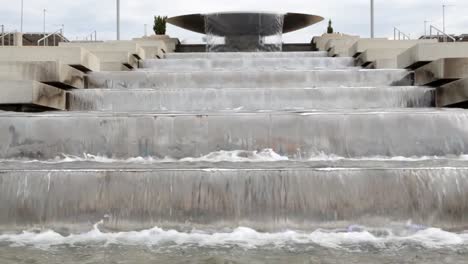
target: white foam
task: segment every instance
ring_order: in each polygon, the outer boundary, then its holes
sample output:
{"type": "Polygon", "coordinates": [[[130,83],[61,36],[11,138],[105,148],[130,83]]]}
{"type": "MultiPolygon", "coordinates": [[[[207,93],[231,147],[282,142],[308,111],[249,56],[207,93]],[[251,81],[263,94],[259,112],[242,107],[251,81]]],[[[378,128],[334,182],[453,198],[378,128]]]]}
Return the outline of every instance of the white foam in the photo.
{"type": "Polygon", "coordinates": [[[375,236],[372,231],[362,230],[354,232],[318,230],[311,233],[288,231],[276,233],[261,233],[249,228],[241,227],[229,232],[210,233],[196,230],[186,233],[173,230],[164,230],[157,227],[147,230],[130,232],[108,233],[101,232],[96,224],[92,230],[86,233],[63,236],[51,230],[39,233],[25,231],[20,234],[8,234],[0,235],[0,242],[16,247],[21,246],[30,246],[43,249],[48,249],[55,246],[67,245],[71,246],[90,245],[104,246],[115,245],[150,246],[209,247],[229,247],[236,246],[247,249],[253,249],[261,247],[271,247],[312,246],[319,246],[336,249],[346,249],[369,244],[382,249],[389,248],[393,249],[413,245],[430,249],[437,248],[451,248],[468,245],[468,233],[459,234],[447,232],[436,228],[429,228],[411,232],[407,235],[396,235],[390,230],[386,230],[385,236],[375,236]]]}
{"type": "Polygon", "coordinates": [[[390,157],[386,156],[354,157],[345,157],[331,154],[321,153],[314,154],[306,159],[290,159],[277,153],[271,149],[265,149],[260,151],[247,151],[243,150],[225,151],[216,151],[200,157],[189,157],[180,159],[176,159],[169,157],[162,158],[148,157],[134,157],[126,159],[120,159],[103,156],[84,153],[82,156],[78,156],[63,154],[59,157],[49,160],[0,160],[0,162],[44,163],[47,164],[54,164],[80,162],[114,163],[115,162],[125,163],[146,164],[177,162],[186,162],[190,163],[203,162],[210,162],[214,163],[223,162],[257,162],[294,161],[340,161],[344,160],[351,161],[405,161],[409,162],[414,161],[441,160],[468,160],[468,155],[428,156],[418,156],[408,157],[398,156],[390,157]]]}
{"type": "Polygon", "coordinates": [[[83,156],[77,156],[64,154],[60,157],[56,157],[55,159],[43,161],[41,160],[0,160],[0,162],[11,162],[36,163],[57,164],[61,163],[82,162],[115,163],[113,162],[145,164],[172,162],[190,162],[188,163],[202,162],[264,162],[283,161],[288,160],[288,157],[282,156],[271,149],[265,149],[260,151],[246,151],[242,150],[226,151],[216,151],[200,157],[189,157],[181,159],[177,159],[166,157],[162,159],[151,157],[136,157],[125,159],[117,159],[104,156],[84,153],[83,156]]]}
{"type": "Polygon", "coordinates": [[[354,158],[340,156],[331,154],[319,153],[311,156],[308,160],[311,161],[339,161],[343,160],[356,161],[416,161],[439,160],[468,160],[468,155],[458,155],[436,156],[411,156],[413,157],[395,156],[391,157],[387,156],[353,157],[354,158]]]}

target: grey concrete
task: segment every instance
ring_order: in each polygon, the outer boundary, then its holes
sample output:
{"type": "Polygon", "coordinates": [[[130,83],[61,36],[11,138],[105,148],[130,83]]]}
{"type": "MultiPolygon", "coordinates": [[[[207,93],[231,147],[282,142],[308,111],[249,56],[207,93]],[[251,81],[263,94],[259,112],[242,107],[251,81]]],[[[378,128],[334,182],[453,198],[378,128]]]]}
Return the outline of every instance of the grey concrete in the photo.
{"type": "Polygon", "coordinates": [[[143,156],[184,158],[202,156],[218,150],[259,150],[269,148],[282,155],[307,159],[317,154],[336,155],[345,157],[402,156],[406,157],[459,155],[468,152],[468,134],[466,128],[468,113],[462,110],[443,111],[422,109],[418,110],[400,109],[402,110],[322,111],[291,113],[225,113],[166,114],[148,113],[61,113],[39,114],[0,113],[0,158],[50,159],[65,153],[73,155],[92,154],[99,154],[111,157],[124,158],[143,156]]]}
{"type": "Polygon", "coordinates": [[[334,39],[329,40],[325,46],[325,50],[328,51],[328,55],[331,57],[348,57],[349,55],[349,49],[358,39],[359,41],[359,37],[348,37],[350,38],[334,39]]]}
{"type": "Polygon", "coordinates": [[[401,48],[390,48],[386,49],[368,49],[360,54],[356,59],[356,65],[365,67],[370,64],[378,60],[393,59],[397,60],[396,59],[399,54],[400,54],[407,49],[401,48]]]}
{"type": "Polygon", "coordinates": [[[64,89],[79,88],[84,88],[84,79],[85,73],[71,66],[54,61],[37,61],[33,62],[25,61],[20,61],[16,62],[10,61],[0,61],[0,80],[26,80],[42,82],[64,89]]]}
{"type": "Polygon", "coordinates": [[[57,61],[62,64],[66,64],[87,69],[94,71],[99,71],[99,59],[93,54],[83,48],[75,47],[0,47],[0,61],[19,62],[57,61]]]}
{"type": "Polygon", "coordinates": [[[356,57],[362,53],[369,49],[408,49],[418,44],[436,43],[438,41],[434,39],[426,40],[391,40],[380,38],[375,38],[373,39],[360,39],[351,46],[349,50],[349,56],[353,56],[356,57]]]}
{"type": "Polygon", "coordinates": [[[348,39],[352,39],[359,38],[359,36],[354,36],[338,33],[334,33],[332,34],[324,34],[321,36],[317,36],[313,37],[312,42],[316,47],[319,51],[326,51],[328,50],[326,46],[329,41],[332,40],[348,39]]]}
{"type": "Polygon", "coordinates": [[[439,107],[457,107],[468,108],[468,79],[463,79],[456,81],[452,82],[437,88],[436,105],[439,107]]]}
{"type": "Polygon", "coordinates": [[[386,228],[395,222],[405,222],[409,219],[421,225],[463,230],[466,226],[468,199],[468,169],[464,167],[447,168],[436,166],[420,167],[360,168],[350,167],[327,169],[303,167],[295,168],[259,169],[257,165],[241,169],[199,169],[195,168],[179,169],[154,169],[149,165],[139,169],[100,169],[88,164],[86,168],[71,169],[57,164],[49,169],[29,169],[23,165],[16,164],[21,170],[0,169],[0,229],[21,231],[33,227],[50,228],[75,232],[88,232],[93,224],[105,219],[102,227],[116,231],[148,229],[157,226],[163,228],[236,228],[240,226],[247,226],[264,231],[275,231],[287,229],[314,230],[318,228],[345,228],[356,223],[367,226],[386,228]]]}
{"type": "Polygon", "coordinates": [[[96,72],[88,74],[88,88],[115,88],[119,89],[123,88],[127,89],[144,88],[288,88],[292,87],[299,88],[310,88],[324,86],[344,86],[355,87],[378,86],[403,85],[412,85],[413,82],[411,74],[405,70],[356,70],[322,70],[300,71],[219,71],[193,72],[177,72],[173,73],[157,72],[96,72]]]}
{"type": "Polygon", "coordinates": [[[369,65],[368,67],[374,69],[397,69],[398,67],[397,62],[397,58],[393,58],[391,59],[378,59],[369,65]]]}
{"type": "Polygon", "coordinates": [[[461,79],[468,78],[468,58],[446,58],[442,59],[439,59],[425,65],[415,70],[415,79],[416,85],[422,85],[441,86],[447,83],[461,79]]]}
{"type": "Polygon", "coordinates": [[[441,43],[419,44],[413,47],[402,53],[398,57],[398,68],[404,68],[415,69],[424,65],[432,61],[437,60],[443,58],[463,58],[468,57],[468,42],[457,42],[455,43],[441,43]]]}
{"type": "Polygon", "coordinates": [[[66,110],[66,94],[63,90],[41,83],[34,81],[6,81],[2,80],[0,83],[0,108],[7,109],[16,105],[26,105],[31,108],[35,107],[40,109],[42,108],[52,110],[52,109],[59,110],[66,110]]]}
{"type": "Polygon", "coordinates": [[[91,89],[75,90],[69,94],[69,109],[73,111],[90,111],[141,112],[149,111],[166,112],[240,111],[239,112],[262,110],[286,111],[312,109],[336,109],[377,108],[430,107],[434,105],[435,96],[435,90],[423,87],[403,87],[368,87],[346,88],[326,87],[311,89],[289,88],[285,89],[259,88],[254,89],[234,88],[212,89],[195,88],[173,89],[135,89],[131,90],[109,89],[91,89]]]}

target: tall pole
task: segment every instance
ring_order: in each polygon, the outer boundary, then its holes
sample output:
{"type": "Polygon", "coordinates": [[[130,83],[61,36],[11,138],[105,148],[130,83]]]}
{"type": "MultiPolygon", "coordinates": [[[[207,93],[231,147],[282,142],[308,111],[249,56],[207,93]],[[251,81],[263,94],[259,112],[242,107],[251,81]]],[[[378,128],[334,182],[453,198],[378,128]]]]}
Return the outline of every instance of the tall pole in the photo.
{"type": "Polygon", "coordinates": [[[374,0],[370,0],[370,10],[371,8],[370,12],[371,26],[371,38],[374,38],[375,34],[374,33],[375,28],[374,25],[374,0]]]}
{"type": "Polygon", "coordinates": [[[20,32],[23,33],[23,27],[24,11],[24,0],[21,0],[21,17],[20,28],[20,32]]]}
{"type": "MultiPolygon", "coordinates": [[[[46,37],[46,11],[48,10],[44,9],[43,12],[43,30],[44,38],[46,37]]],[[[44,45],[45,47],[46,45],[46,39],[44,39],[44,45]]]]}
{"type": "Polygon", "coordinates": [[[446,5],[441,6],[443,7],[443,32],[445,35],[446,31],[445,16],[445,11],[446,5]]]}
{"type": "MultiPolygon", "coordinates": [[[[431,21],[429,21],[425,20],[424,23],[424,38],[427,38],[427,23],[431,21]]],[[[431,35],[430,37],[432,37],[431,35]]]]}
{"type": "Polygon", "coordinates": [[[117,40],[120,40],[120,0],[116,0],[117,8],[117,40]]]}

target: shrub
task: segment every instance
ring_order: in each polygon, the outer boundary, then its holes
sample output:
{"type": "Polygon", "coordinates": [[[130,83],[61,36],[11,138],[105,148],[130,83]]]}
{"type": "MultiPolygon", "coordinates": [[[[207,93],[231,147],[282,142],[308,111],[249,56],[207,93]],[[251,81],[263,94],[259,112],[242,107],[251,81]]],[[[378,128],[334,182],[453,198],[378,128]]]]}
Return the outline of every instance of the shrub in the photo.
{"type": "Polygon", "coordinates": [[[154,21],[154,25],[153,29],[155,33],[155,34],[160,35],[165,35],[166,33],[166,24],[167,16],[155,16],[154,21]]]}

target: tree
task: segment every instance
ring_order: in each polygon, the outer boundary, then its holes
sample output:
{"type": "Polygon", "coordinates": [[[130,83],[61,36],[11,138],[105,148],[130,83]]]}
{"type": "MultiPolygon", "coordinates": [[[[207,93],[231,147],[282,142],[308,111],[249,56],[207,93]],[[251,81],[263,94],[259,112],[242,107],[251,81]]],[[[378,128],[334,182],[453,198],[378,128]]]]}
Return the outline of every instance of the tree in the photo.
{"type": "Polygon", "coordinates": [[[154,19],[154,25],[153,29],[155,33],[155,34],[160,35],[165,35],[166,33],[166,24],[167,16],[155,16],[154,19]]]}
{"type": "Polygon", "coordinates": [[[332,26],[332,22],[330,18],[328,25],[327,32],[329,34],[333,34],[334,32],[334,30],[332,26]]]}

